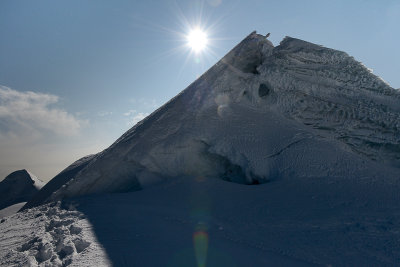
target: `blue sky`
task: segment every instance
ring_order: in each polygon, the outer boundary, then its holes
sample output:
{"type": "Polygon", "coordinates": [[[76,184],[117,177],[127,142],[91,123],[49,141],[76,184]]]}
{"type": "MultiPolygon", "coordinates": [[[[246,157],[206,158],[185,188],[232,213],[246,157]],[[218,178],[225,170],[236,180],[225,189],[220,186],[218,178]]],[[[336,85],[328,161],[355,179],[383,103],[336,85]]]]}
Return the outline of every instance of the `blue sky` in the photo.
{"type": "Polygon", "coordinates": [[[41,0],[37,1],[1,0],[0,8],[0,178],[17,169],[26,168],[45,180],[49,179],[75,160],[87,154],[99,152],[110,144],[139,120],[180,92],[254,29],[263,34],[271,32],[270,40],[276,45],[287,35],[347,52],[363,63],[395,88],[400,88],[400,54],[397,47],[400,42],[400,1],[354,0],[341,1],[309,0],[298,1],[224,0],[180,1],[175,0],[155,1],[95,1],[73,0],[65,1],[41,0]],[[210,40],[208,50],[200,55],[191,54],[184,37],[189,27],[197,25],[207,29],[210,40]]]}

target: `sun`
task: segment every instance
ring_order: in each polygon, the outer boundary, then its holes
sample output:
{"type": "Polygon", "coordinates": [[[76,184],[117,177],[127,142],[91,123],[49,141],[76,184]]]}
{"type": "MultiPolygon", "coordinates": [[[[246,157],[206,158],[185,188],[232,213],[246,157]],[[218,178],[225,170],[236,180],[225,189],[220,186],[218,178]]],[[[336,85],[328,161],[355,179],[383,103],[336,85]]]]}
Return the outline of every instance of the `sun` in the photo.
{"type": "Polygon", "coordinates": [[[208,38],[206,32],[198,28],[191,30],[187,36],[187,43],[190,48],[196,53],[199,53],[203,51],[207,46],[208,42],[208,38]]]}

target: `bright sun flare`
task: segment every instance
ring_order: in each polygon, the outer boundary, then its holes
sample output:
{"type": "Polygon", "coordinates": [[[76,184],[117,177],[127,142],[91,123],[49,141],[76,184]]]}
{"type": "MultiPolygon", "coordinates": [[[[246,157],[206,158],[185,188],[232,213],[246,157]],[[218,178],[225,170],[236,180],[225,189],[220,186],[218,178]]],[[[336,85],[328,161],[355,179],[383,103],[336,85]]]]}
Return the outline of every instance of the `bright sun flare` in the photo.
{"type": "Polygon", "coordinates": [[[188,46],[195,52],[198,53],[202,51],[206,48],[208,41],[207,34],[203,31],[200,29],[195,29],[191,31],[187,37],[188,46]]]}

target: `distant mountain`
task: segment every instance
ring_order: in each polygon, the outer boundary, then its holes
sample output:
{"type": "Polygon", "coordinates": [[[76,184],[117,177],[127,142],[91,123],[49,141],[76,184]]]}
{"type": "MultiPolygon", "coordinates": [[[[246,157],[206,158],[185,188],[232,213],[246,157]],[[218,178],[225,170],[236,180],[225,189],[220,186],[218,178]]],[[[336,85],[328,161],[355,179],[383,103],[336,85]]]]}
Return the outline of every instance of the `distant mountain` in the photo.
{"type": "Polygon", "coordinates": [[[95,156],[96,155],[88,155],[76,161],[62,171],[47,183],[40,191],[41,192],[33,196],[26,205],[24,205],[22,209],[25,209],[33,207],[43,202],[51,196],[51,194],[59,189],[65,184],[71,180],[78,172],[88,165],[95,156]]]}
{"type": "Polygon", "coordinates": [[[12,205],[19,203],[28,201],[43,187],[45,183],[39,179],[34,175],[27,170],[23,169],[14,172],[8,175],[4,180],[0,182],[0,209],[3,209],[12,205]]]}

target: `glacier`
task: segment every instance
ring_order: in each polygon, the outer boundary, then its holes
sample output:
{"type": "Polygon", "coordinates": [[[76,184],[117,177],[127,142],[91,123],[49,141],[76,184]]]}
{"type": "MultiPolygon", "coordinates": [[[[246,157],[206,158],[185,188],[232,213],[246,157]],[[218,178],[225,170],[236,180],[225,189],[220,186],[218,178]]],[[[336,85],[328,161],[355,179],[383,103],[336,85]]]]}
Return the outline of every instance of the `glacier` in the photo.
{"type": "Polygon", "coordinates": [[[89,164],[49,197],[47,202],[75,196],[100,193],[133,191],[177,177],[215,177],[225,180],[245,184],[260,184],[276,180],[299,179],[306,177],[320,177],[324,179],[363,179],[368,176],[371,181],[386,180],[391,183],[399,178],[400,150],[400,119],[399,92],[391,87],[369,71],[364,65],[345,53],[293,38],[287,37],[276,47],[262,35],[253,32],[184,91],[129,130],[107,149],[95,156],[89,164]]]}
{"type": "Polygon", "coordinates": [[[186,89],[129,130],[104,151],[78,160],[57,175],[27,202],[20,212],[0,220],[0,266],[278,266],[350,265],[355,266],[391,266],[400,264],[400,93],[347,53],[286,36],[276,47],[264,36],[253,32],[186,89]]]}

